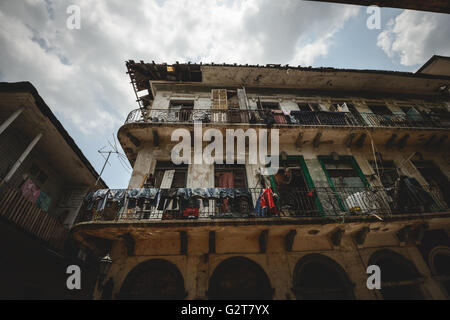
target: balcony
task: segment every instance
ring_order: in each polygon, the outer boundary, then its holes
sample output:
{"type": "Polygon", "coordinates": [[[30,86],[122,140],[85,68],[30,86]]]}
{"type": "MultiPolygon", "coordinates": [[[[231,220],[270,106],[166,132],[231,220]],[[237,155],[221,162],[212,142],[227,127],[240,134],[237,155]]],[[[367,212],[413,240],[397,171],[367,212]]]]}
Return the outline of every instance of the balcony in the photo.
{"type": "Polygon", "coordinates": [[[448,207],[439,191],[431,187],[414,189],[370,187],[366,188],[328,188],[322,187],[309,190],[302,190],[294,188],[283,188],[271,195],[264,193],[264,189],[194,188],[163,189],[153,188],[125,189],[103,189],[87,195],[80,213],[78,222],[95,221],[137,221],[141,222],[150,221],[195,219],[202,220],[227,219],[244,219],[253,220],[263,218],[275,219],[292,218],[317,218],[370,217],[380,220],[398,215],[404,215],[428,213],[447,212],[448,207]]]}
{"type": "Polygon", "coordinates": [[[423,128],[448,128],[450,127],[444,117],[440,119],[432,116],[426,117],[419,116],[415,117],[409,116],[405,114],[396,114],[382,115],[370,113],[361,113],[361,115],[368,125],[372,127],[392,127],[423,128]]]}
{"type": "Polygon", "coordinates": [[[67,234],[67,230],[58,220],[42,210],[35,204],[26,199],[21,193],[21,192],[5,184],[0,187],[0,217],[13,224],[30,234],[43,241],[53,248],[58,250],[62,250],[67,234]]]}
{"type": "Polygon", "coordinates": [[[407,128],[450,128],[450,117],[443,115],[438,116],[426,115],[413,117],[405,114],[384,115],[380,115],[372,113],[360,113],[356,115],[350,112],[306,111],[290,111],[289,115],[280,110],[251,110],[229,109],[224,110],[220,109],[186,109],[182,110],[178,109],[154,109],[148,110],[145,114],[139,109],[135,109],[128,114],[125,124],[134,123],[192,123],[197,120],[205,123],[230,124],[228,123],[243,124],[289,125],[308,126],[331,126],[354,127],[384,127],[407,128]]]}

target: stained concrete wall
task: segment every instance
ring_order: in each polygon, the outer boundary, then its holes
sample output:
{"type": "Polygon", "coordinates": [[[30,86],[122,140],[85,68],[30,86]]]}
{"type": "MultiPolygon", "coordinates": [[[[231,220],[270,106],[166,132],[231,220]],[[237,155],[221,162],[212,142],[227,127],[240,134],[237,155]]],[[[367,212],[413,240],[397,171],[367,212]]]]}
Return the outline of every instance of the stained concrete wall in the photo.
{"type": "MultiPolygon", "coordinates": [[[[140,263],[155,258],[165,259],[175,264],[183,275],[189,299],[205,299],[208,282],[216,267],[225,259],[236,256],[244,256],[258,263],[266,272],[275,291],[274,299],[291,299],[296,298],[291,290],[295,265],[304,256],[311,253],[318,253],[326,255],[338,263],[346,272],[351,281],[355,284],[354,291],[355,297],[361,299],[381,299],[379,292],[367,290],[366,283],[367,278],[366,269],[371,255],[382,248],[388,248],[402,255],[413,263],[424,278],[421,288],[425,298],[442,299],[446,297],[437,283],[433,280],[426,264],[415,246],[405,246],[399,242],[394,229],[381,222],[369,233],[363,246],[355,244],[350,233],[345,235],[340,246],[333,246],[327,235],[334,228],[343,226],[355,230],[362,227],[345,225],[307,226],[302,229],[295,227],[298,233],[291,252],[286,252],[284,245],[284,236],[287,230],[270,227],[268,245],[266,253],[260,253],[258,238],[260,230],[256,227],[244,230],[229,226],[223,227],[216,237],[216,253],[209,253],[208,240],[208,226],[188,234],[188,255],[180,255],[180,243],[178,233],[164,229],[155,235],[136,239],[135,255],[128,256],[123,241],[114,241],[111,256],[114,261],[109,276],[113,277],[115,282],[114,293],[118,293],[123,282],[129,272],[140,263]],[[307,232],[313,229],[318,229],[318,235],[312,235],[307,232]]],[[[284,132],[280,140],[280,151],[284,151],[289,155],[298,155],[303,156],[311,176],[316,186],[329,187],[328,182],[317,157],[335,152],[339,155],[353,155],[371,185],[380,185],[379,181],[373,178],[375,173],[369,162],[374,157],[370,142],[366,142],[363,148],[349,148],[345,145],[333,143],[324,143],[315,148],[309,140],[296,147],[295,138],[284,132]]],[[[145,174],[153,171],[157,160],[168,161],[171,149],[162,147],[156,148],[148,144],[141,147],[129,185],[136,187],[140,185],[145,174]]],[[[376,150],[382,154],[384,160],[393,160],[403,173],[416,178],[423,186],[428,184],[408,158],[418,149],[413,145],[400,149],[388,149],[383,145],[375,145],[376,150]]],[[[187,187],[214,187],[214,167],[210,165],[189,165],[187,187]]],[[[423,159],[434,161],[450,179],[450,164],[447,150],[426,150],[420,148],[423,159]]],[[[259,187],[258,164],[246,164],[248,187],[259,187]]],[[[194,108],[207,108],[210,104],[210,97],[203,93],[198,97],[178,94],[177,99],[193,97],[195,101],[194,108]]],[[[297,110],[296,99],[289,97],[275,97],[283,110],[297,110]]],[[[157,93],[153,108],[167,108],[172,95],[157,93]]],[[[345,100],[354,104],[359,112],[370,112],[365,102],[358,98],[345,100]]],[[[256,109],[256,98],[249,94],[248,104],[251,109],[256,109]]],[[[398,106],[388,102],[390,110],[400,113],[398,106]]],[[[336,136],[349,133],[336,131],[336,136]]],[[[322,104],[330,104],[329,100],[323,99],[322,104]]],[[[312,96],[311,101],[318,100],[312,96]]]]}
{"type": "MultiPolygon", "coordinates": [[[[286,144],[280,137],[280,143],[279,152],[283,151],[292,156],[296,155],[304,157],[307,166],[312,179],[316,187],[329,187],[325,174],[318,160],[317,156],[329,156],[333,151],[341,156],[345,155],[349,155],[353,156],[364,174],[366,175],[370,184],[375,186],[380,185],[379,181],[374,179],[375,171],[368,162],[374,160],[374,155],[369,141],[363,149],[355,148],[351,149],[343,145],[335,144],[324,144],[316,148],[311,145],[306,145],[300,148],[290,143],[286,144]]],[[[171,146],[165,146],[165,148],[156,148],[149,144],[144,144],[139,151],[131,177],[129,187],[140,187],[146,174],[153,172],[157,161],[169,161],[171,146]]],[[[392,160],[401,173],[417,179],[420,184],[425,186],[429,185],[412,163],[413,156],[417,150],[414,146],[407,147],[401,150],[395,149],[388,149],[383,146],[375,146],[375,151],[382,153],[384,161],[392,160]]],[[[188,187],[214,187],[214,167],[211,165],[200,165],[190,164],[188,171],[188,187]]],[[[422,158],[426,160],[434,162],[441,170],[445,174],[450,178],[450,164],[442,154],[431,150],[424,150],[420,149],[422,158]]],[[[247,176],[248,186],[252,188],[260,186],[258,183],[259,179],[257,172],[260,165],[256,164],[248,164],[248,150],[245,150],[247,166],[247,176]]],[[[443,150],[444,154],[448,151],[443,150]]]]}
{"type": "Polygon", "coordinates": [[[245,257],[255,262],[264,270],[270,281],[271,286],[275,289],[273,299],[296,299],[292,291],[295,266],[305,256],[312,253],[325,255],[337,263],[346,273],[350,281],[354,286],[353,291],[356,299],[382,299],[380,292],[368,289],[366,283],[368,275],[366,271],[370,257],[379,250],[388,249],[400,254],[414,265],[424,280],[419,286],[425,299],[444,299],[448,298],[434,279],[416,246],[402,246],[398,241],[394,232],[370,232],[364,246],[355,245],[351,235],[344,235],[340,246],[334,247],[326,235],[331,228],[325,229],[318,226],[314,226],[320,231],[318,235],[312,235],[307,232],[308,228],[299,229],[292,251],[288,253],[284,248],[284,238],[275,228],[270,229],[267,249],[266,253],[260,253],[258,244],[257,233],[245,231],[230,227],[223,231],[218,233],[216,240],[216,253],[208,253],[208,230],[200,230],[188,234],[188,250],[187,255],[180,255],[178,238],[167,233],[163,236],[152,238],[148,240],[137,240],[135,256],[128,256],[123,242],[115,240],[111,253],[113,263],[108,276],[114,279],[114,294],[118,294],[125,278],[131,270],[141,263],[151,259],[164,259],[176,265],[183,277],[186,290],[188,294],[186,299],[206,299],[209,281],[216,267],[226,259],[239,256],[245,257]]]}

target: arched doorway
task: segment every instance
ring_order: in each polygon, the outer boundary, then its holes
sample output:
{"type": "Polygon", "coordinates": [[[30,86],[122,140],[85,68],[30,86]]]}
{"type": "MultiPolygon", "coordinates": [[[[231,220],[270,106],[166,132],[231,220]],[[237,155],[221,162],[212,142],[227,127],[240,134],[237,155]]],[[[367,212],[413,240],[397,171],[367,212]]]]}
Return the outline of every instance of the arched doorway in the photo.
{"type": "Polygon", "coordinates": [[[309,254],[299,260],[294,270],[293,281],[293,290],[297,299],[333,299],[337,300],[350,299],[354,299],[353,289],[353,285],[343,268],[333,260],[321,254],[309,254]]]}
{"type": "Polygon", "coordinates": [[[173,263],[162,259],[153,259],[142,263],[135,267],[127,276],[122,286],[119,297],[121,299],[182,299],[186,296],[183,277],[179,270],[173,263]]]}
{"type": "Polygon", "coordinates": [[[210,278],[208,292],[208,298],[213,299],[272,299],[273,291],[268,278],[264,270],[255,262],[245,257],[234,257],[225,260],[218,265],[210,278]]]}
{"type": "Polygon", "coordinates": [[[420,276],[413,263],[408,260],[401,255],[390,250],[381,250],[374,253],[369,260],[369,265],[378,265],[381,271],[381,287],[380,291],[384,299],[424,299],[423,295],[419,286],[418,281],[420,276]]]}
{"type": "Polygon", "coordinates": [[[450,296],[450,247],[444,246],[437,246],[430,251],[429,258],[429,265],[432,272],[433,277],[440,283],[445,290],[447,295],[450,296]]]}

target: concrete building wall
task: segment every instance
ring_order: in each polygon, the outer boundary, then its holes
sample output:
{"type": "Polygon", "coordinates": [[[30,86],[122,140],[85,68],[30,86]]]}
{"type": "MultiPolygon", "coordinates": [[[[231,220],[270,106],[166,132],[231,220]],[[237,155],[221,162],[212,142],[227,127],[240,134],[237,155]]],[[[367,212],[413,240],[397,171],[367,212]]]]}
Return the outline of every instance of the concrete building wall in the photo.
{"type": "MultiPolygon", "coordinates": [[[[300,259],[312,253],[326,255],[344,269],[349,279],[354,285],[353,292],[357,299],[382,299],[379,292],[369,290],[366,285],[367,275],[366,270],[371,256],[380,249],[392,250],[412,262],[423,278],[420,288],[425,299],[443,299],[447,297],[433,278],[425,261],[415,245],[401,243],[396,233],[403,226],[410,222],[404,221],[397,224],[382,221],[368,224],[371,230],[362,246],[357,244],[352,236],[363,224],[332,223],[321,225],[291,225],[287,226],[261,225],[211,225],[187,231],[188,247],[186,254],[180,254],[181,247],[179,229],[148,227],[145,235],[137,236],[133,255],[129,254],[123,240],[112,240],[111,258],[114,262],[109,274],[114,280],[114,294],[118,294],[124,281],[131,270],[141,263],[151,259],[164,259],[176,265],[183,277],[188,299],[205,299],[212,274],[220,263],[231,257],[243,256],[257,263],[267,274],[274,292],[274,299],[296,299],[292,289],[295,266],[300,259]],[[339,246],[333,244],[328,235],[336,228],[345,228],[345,233],[339,246]],[[292,245],[292,252],[285,249],[285,234],[293,228],[298,233],[292,245]],[[262,253],[259,238],[263,227],[269,230],[266,252],[262,253]],[[208,234],[213,228],[216,232],[214,253],[210,252],[208,234]]],[[[374,158],[374,152],[380,152],[384,161],[393,161],[401,173],[417,179],[420,184],[427,186],[427,182],[412,162],[418,155],[414,153],[419,150],[422,159],[433,161],[450,178],[449,152],[445,150],[438,151],[409,144],[402,148],[387,148],[385,143],[372,143],[372,136],[381,133],[368,130],[363,148],[357,148],[354,143],[351,148],[341,142],[351,131],[337,129],[321,140],[317,147],[313,145],[314,134],[324,132],[319,126],[312,131],[298,145],[290,127],[280,129],[280,150],[291,156],[302,156],[311,177],[316,187],[330,187],[327,178],[317,156],[330,156],[333,152],[340,156],[353,156],[371,186],[382,186],[370,163],[374,158]]],[[[389,99],[363,99],[356,97],[333,99],[329,97],[299,96],[284,94],[269,94],[262,96],[248,92],[248,105],[251,110],[257,109],[257,101],[277,102],[284,111],[299,110],[298,102],[319,102],[323,110],[327,110],[335,101],[351,103],[360,113],[372,113],[367,104],[384,102],[393,113],[402,114],[400,107],[405,102],[389,99]]],[[[144,142],[139,148],[129,187],[139,187],[147,174],[153,172],[157,161],[169,161],[172,147],[170,143],[155,147],[151,142],[144,142]]],[[[194,109],[206,109],[211,107],[211,95],[207,92],[176,93],[158,90],[153,103],[153,109],[167,109],[171,99],[194,101],[194,109]]],[[[214,165],[189,164],[186,187],[214,187],[214,165]]],[[[246,169],[248,188],[260,187],[260,164],[250,164],[247,160],[246,169]]],[[[232,127],[246,129],[244,124],[232,127]]],[[[248,149],[239,151],[248,155],[248,149]]],[[[323,196],[318,193],[319,201],[323,196]]]]}
{"type": "Polygon", "coordinates": [[[424,279],[420,284],[420,289],[425,299],[445,299],[446,295],[432,277],[424,260],[415,246],[401,246],[393,233],[388,233],[381,235],[370,235],[363,247],[357,247],[350,236],[344,236],[341,245],[337,247],[333,247],[325,236],[302,235],[301,240],[297,241],[292,252],[285,252],[283,238],[276,234],[269,237],[269,245],[266,253],[259,253],[258,242],[252,235],[234,234],[231,227],[228,233],[224,232],[217,239],[217,253],[208,253],[208,232],[200,231],[189,235],[189,245],[187,255],[178,254],[179,247],[176,239],[165,236],[152,240],[140,241],[136,243],[136,255],[127,257],[126,249],[123,243],[119,241],[114,242],[111,253],[111,257],[114,262],[108,276],[114,279],[114,295],[119,293],[124,280],[133,269],[141,263],[151,259],[163,259],[174,263],[183,276],[185,288],[188,294],[186,299],[207,299],[209,280],[217,266],[228,258],[237,257],[245,257],[257,263],[265,272],[274,291],[273,299],[295,299],[295,294],[291,291],[296,264],[304,257],[312,253],[323,255],[331,259],[343,268],[350,282],[354,284],[353,292],[356,299],[382,299],[380,293],[375,290],[369,290],[366,285],[368,275],[366,271],[370,257],[376,252],[382,249],[394,251],[411,262],[424,279]]]}
{"type": "MultiPolygon", "coordinates": [[[[34,149],[30,153],[21,164],[10,180],[10,184],[14,187],[19,187],[22,183],[29,172],[34,163],[40,170],[46,174],[47,178],[43,184],[39,185],[40,189],[48,195],[51,199],[51,203],[48,212],[53,215],[56,215],[56,208],[67,187],[60,173],[55,171],[51,164],[42,155],[38,150],[34,149]]],[[[26,137],[14,127],[9,127],[0,136],[0,153],[2,156],[0,163],[0,176],[4,177],[9,171],[27,147],[31,140],[26,137]]]]}

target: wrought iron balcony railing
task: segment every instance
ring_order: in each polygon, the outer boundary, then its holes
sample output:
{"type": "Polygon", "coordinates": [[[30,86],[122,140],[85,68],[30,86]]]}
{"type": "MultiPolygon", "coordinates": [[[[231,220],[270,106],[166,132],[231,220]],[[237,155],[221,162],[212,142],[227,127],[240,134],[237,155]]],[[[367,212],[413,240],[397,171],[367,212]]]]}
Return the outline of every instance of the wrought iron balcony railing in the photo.
{"type": "Polygon", "coordinates": [[[272,194],[268,189],[192,188],[162,189],[152,188],[128,189],[103,189],[87,195],[81,211],[79,222],[86,221],[152,220],[191,219],[244,218],[248,219],[294,217],[334,217],[359,216],[372,216],[382,219],[386,216],[402,214],[440,212],[449,210],[447,204],[437,190],[422,187],[417,190],[410,191],[397,188],[356,188],[352,187],[340,188],[328,188],[324,187],[307,190],[285,187],[272,194]]]}
{"type": "Polygon", "coordinates": [[[21,192],[5,184],[0,186],[0,217],[6,220],[39,239],[47,243],[53,248],[60,250],[62,249],[66,238],[68,230],[55,218],[48,213],[44,211],[35,204],[26,199],[21,192]]]}
{"type": "Polygon", "coordinates": [[[438,119],[433,117],[429,117],[425,118],[421,116],[409,116],[405,114],[398,114],[382,115],[370,113],[361,113],[361,115],[365,121],[369,126],[378,127],[435,127],[444,128],[449,127],[442,119],[438,119]]]}
{"type": "Polygon", "coordinates": [[[155,123],[191,123],[195,121],[201,121],[204,123],[236,123],[247,124],[251,123],[312,126],[345,126],[356,127],[360,126],[373,127],[407,127],[414,128],[418,127],[437,128],[449,128],[450,121],[437,117],[427,116],[409,116],[405,114],[385,115],[381,115],[370,113],[360,113],[355,115],[350,112],[306,111],[296,111],[284,112],[281,110],[251,110],[229,109],[224,110],[220,109],[155,109],[145,110],[137,109],[130,112],[124,124],[140,122],[155,123]]]}

